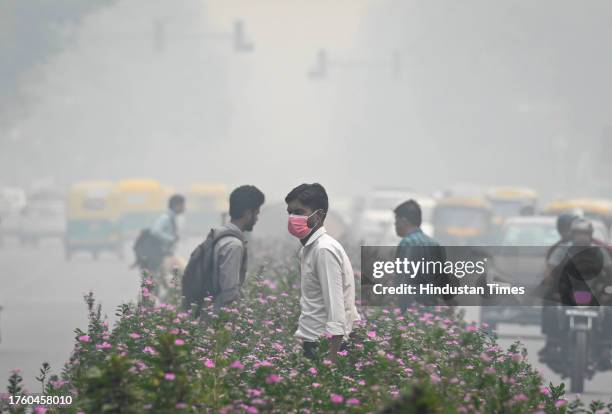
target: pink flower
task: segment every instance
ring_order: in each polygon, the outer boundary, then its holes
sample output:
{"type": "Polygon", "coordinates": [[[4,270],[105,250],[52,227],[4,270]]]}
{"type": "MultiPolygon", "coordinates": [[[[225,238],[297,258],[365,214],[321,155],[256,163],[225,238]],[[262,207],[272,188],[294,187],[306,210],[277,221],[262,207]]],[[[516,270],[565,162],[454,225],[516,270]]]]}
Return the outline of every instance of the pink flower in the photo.
{"type": "Polygon", "coordinates": [[[185,343],[185,341],[181,339],[176,339],[174,342],[175,345],[180,346],[184,345],[185,343]]]}
{"type": "Polygon", "coordinates": [[[341,404],[344,400],[344,398],[340,395],[332,393],[330,396],[330,399],[332,403],[337,404],[341,404]]]}
{"type": "Polygon", "coordinates": [[[465,329],[469,332],[474,332],[478,330],[478,327],[475,325],[470,325],[465,329]]]}
{"type": "Polygon", "coordinates": [[[164,374],[164,379],[168,381],[172,381],[175,380],[176,377],[174,373],[169,373],[171,372],[164,374]]]}
{"type": "Polygon", "coordinates": [[[321,385],[322,384],[318,383],[314,382],[316,383],[312,383],[313,388],[317,388],[321,386],[321,385]]]}
{"type": "Polygon", "coordinates": [[[315,367],[311,367],[309,370],[309,372],[313,375],[317,375],[318,372],[316,368],[315,367]]]}
{"type": "Polygon", "coordinates": [[[434,374],[431,374],[430,377],[431,382],[435,384],[440,382],[441,380],[441,379],[438,375],[434,374]]]}
{"type": "Polygon", "coordinates": [[[550,396],[551,392],[549,388],[549,387],[542,385],[540,387],[540,391],[543,395],[550,396]]]}
{"type": "Polygon", "coordinates": [[[62,380],[61,379],[55,381],[51,380],[50,383],[54,388],[59,388],[68,383],[68,381],[62,380]]]}
{"type": "Polygon", "coordinates": [[[47,410],[44,406],[36,406],[35,409],[35,413],[38,414],[44,414],[48,411],[47,410]]]}
{"type": "Polygon", "coordinates": [[[143,350],[143,352],[148,354],[152,355],[156,354],[156,352],[152,347],[148,346],[146,346],[143,350]]]}
{"type": "Polygon", "coordinates": [[[360,403],[360,401],[356,398],[351,398],[346,401],[347,406],[348,405],[359,405],[360,403]]]}
{"type": "Polygon", "coordinates": [[[237,369],[240,370],[244,369],[244,365],[238,360],[235,360],[229,367],[233,369],[237,369]]]}
{"type": "Polygon", "coordinates": [[[133,339],[139,339],[141,336],[137,333],[130,333],[129,336],[133,339]]]}
{"type": "Polygon", "coordinates": [[[282,377],[278,375],[274,374],[270,374],[266,379],[266,383],[271,384],[277,383],[281,381],[282,379],[282,377]]]}
{"type": "Polygon", "coordinates": [[[250,389],[246,392],[248,392],[249,396],[254,397],[258,397],[262,395],[262,391],[258,389],[250,389]]]}
{"type": "Polygon", "coordinates": [[[528,397],[524,394],[522,393],[517,395],[513,398],[517,401],[527,401],[528,399],[528,397]]]}
{"type": "Polygon", "coordinates": [[[560,408],[566,405],[567,403],[567,401],[565,400],[557,400],[555,403],[555,407],[558,408],[560,408]]]}
{"type": "Polygon", "coordinates": [[[177,403],[175,406],[175,408],[180,409],[184,409],[188,407],[189,406],[185,403],[177,403]]]}
{"type": "Polygon", "coordinates": [[[484,362],[491,362],[491,358],[484,352],[483,351],[480,355],[480,359],[484,362]]]}
{"type": "Polygon", "coordinates": [[[142,296],[146,298],[150,296],[150,294],[149,290],[145,287],[143,287],[142,290],[142,296]]]}
{"type": "Polygon", "coordinates": [[[204,361],[204,363],[205,367],[210,368],[214,368],[215,366],[215,362],[210,359],[206,358],[204,361]]]}
{"type": "Polygon", "coordinates": [[[348,355],[348,351],[346,350],[342,351],[340,351],[336,353],[340,356],[346,356],[348,355]]]}
{"type": "Polygon", "coordinates": [[[101,344],[96,345],[96,349],[101,349],[99,350],[108,349],[112,348],[112,345],[109,343],[105,341],[101,344]]]}
{"type": "Polygon", "coordinates": [[[257,367],[261,366],[262,367],[272,367],[273,365],[270,361],[266,360],[260,362],[255,366],[257,367]]]}
{"type": "Polygon", "coordinates": [[[90,342],[90,336],[86,335],[81,335],[83,336],[79,336],[78,339],[81,342],[90,342]]]}
{"type": "Polygon", "coordinates": [[[513,353],[511,357],[512,361],[517,362],[523,361],[522,360],[522,355],[518,353],[513,353]]]}
{"type": "Polygon", "coordinates": [[[376,338],[376,336],[377,336],[375,331],[370,331],[366,333],[369,338],[376,338]]]}

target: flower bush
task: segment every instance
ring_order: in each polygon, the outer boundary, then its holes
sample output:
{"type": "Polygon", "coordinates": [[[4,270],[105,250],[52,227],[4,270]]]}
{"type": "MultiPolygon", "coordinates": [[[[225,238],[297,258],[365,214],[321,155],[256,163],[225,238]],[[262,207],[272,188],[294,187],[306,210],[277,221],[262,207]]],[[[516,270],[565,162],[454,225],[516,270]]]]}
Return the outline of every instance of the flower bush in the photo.
{"type": "MultiPolygon", "coordinates": [[[[565,401],[563,386],[545,385],[537,372],[525,360],[525,351],[518,343],[503,351],[492,335],[472,324],[467,324],[452,308],[409,309],[403,316],[397,309],[367,309],[345,351],[339,352],[335,362],[329,361],[327,340],[323,338],[316,361],[305,359],[301,353],[301,344],[293,337],[299,313],[299,293],[296,276],[286,275],[272,279],[256,278],[249,286],[244,298],[233,307],[224,308],[217,315],[207,305],[200,320],[192,318],[192,313],[178,308],[179,299],[175,280],[162,303],[150,293],[155,290],[153,279],[144,274],[138,303],[123,304],[117,310],[117,322],[110,327],[91,293],[85,297],[89,313],[88,331],[75,330],[75,347],[61,374],[48,377],[49,367],[45,366],[39,378],[44,395],[73,395],[73,405],[61,407],[37,407],[35,412],[98,413],[356,413],[606,413],[612,411],[612,406],[596,402],[585,408],[580,401],[565,401]]],[[[24,394],[21,375],[14,371],[9,380],[8,392],[12,395],[24,394]]],[[[25,407],[10,406],[0,401],[1,412],[26,412],[25,407]]]]}

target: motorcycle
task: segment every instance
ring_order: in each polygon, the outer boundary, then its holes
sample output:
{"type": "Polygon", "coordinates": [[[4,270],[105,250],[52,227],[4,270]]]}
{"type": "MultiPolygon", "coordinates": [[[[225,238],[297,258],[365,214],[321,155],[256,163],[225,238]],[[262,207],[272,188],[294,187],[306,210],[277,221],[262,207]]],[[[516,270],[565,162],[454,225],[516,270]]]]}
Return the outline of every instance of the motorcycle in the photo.
{"type": "MultiPolygon", "coordinates": [[[[554,371],[563,377],[570,379],[570,391],[574,393],[584,393],[584,383],[586,379],[591,379],[597,371],[607,371],[612,366],[609,361],[602,367],[602,352],[609,352],[610,341],[609,337],[609,327],[612,316],[612,308],[605,306],[577,306],[569,306],[557,305],[554,310],[556,314],[558,323],[561,328],[559,337],[555,338],[558,342],[554,351],[541,356],[541,361],[545,363],[554,371]]],[[[582,298],[581,303],[591,303],[592,294],[587,291],[575,291],[574,296],[582,298]]],[[[607,286],[604,294],[612,294],[612,286],[607,286]]]]}
{"type": "Polygon", "coordinates": [[[594,348],[597,348],[597,332],[593,329],[597,326],[595,322],[601,321],[603,316],[603,308],[579,308],[575,309],[567,309],[561,310],[569,323],[569,328],[566,339],[569,360],[571,361],[570,384],[570,391],[576,393],[582,393],[584,390],[584,382],[586,377],[591,378],[594,374],[596,369],[595,362],[594,348]]]}

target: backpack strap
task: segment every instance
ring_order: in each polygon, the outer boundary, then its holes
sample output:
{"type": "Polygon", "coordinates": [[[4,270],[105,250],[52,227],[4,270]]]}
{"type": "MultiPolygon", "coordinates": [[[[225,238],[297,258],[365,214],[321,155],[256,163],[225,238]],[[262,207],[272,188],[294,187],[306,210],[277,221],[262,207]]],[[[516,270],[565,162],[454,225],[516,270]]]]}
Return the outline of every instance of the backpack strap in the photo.
{"type": "MultiPolygon", "coordinates": [[[[226,229],[217,230],[213,228],[211,229],[208,237],[212,237],[211,250],[212,248],[212,281],[215,291],[219,290],[218,289],[219,283],[217,269],[217,258],[214,252],[217,242],[224,238],[229,237],[234,237],[240,240],[244,250],[246,241],[243,233],[230,228],[226,229]]],[[[243,260],[244,264],[244,262],[244,255],[243,260]]]]}
{"type": "Polygon", "coordinates": [[[244,235],[242,232],[234,230],[235,229],[223,229],[225,230],[216,231],[212,228],[211,232],[213,235],[213,244],[215,244],[221,239],[229,236],[238,238],[244,245],[245,240],[244,235]]]}

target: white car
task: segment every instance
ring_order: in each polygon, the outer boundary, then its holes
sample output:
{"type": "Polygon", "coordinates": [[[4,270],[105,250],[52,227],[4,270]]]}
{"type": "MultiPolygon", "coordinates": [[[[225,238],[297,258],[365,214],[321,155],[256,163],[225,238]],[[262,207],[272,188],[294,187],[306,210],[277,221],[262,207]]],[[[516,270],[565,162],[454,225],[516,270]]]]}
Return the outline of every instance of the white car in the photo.
{"type": "Polygon", "coordinates": [[[20,213],[26,204],[26,196],[25,191],[19,188],[9,187],[0,188],[0,231],[2,235],[15,235],[19,232],[20,213]]]}
{"type": "MultiPolygon", "coordinates": [[[[530,217],[516,217],[508,219],[502,228],[501,245],[508,246],[551,246],[560,239],[556,226],[557,217],[553,216],[532,216],[530,217]]],[[[593,237],[607,244],[609,243],[609,233],[604,223],[598,219],[588,218],[592,224],[594,229],[593,237]]]]}
{"type": "Polygon", "coordinates": [[[49,238],[63,238],[65,233],[66,221],[66,205],[63,197],[59,196],[52,196],[50,197],[38,197],[30,199],[26,207],[22,209],[20,219],[20,227],[19,238],[23,244],[32,243],[36,244],[39,240],[49,238]]]}
{"type": "Polygon", "coordinates": [[[431,223],[432,212],[435,204],[435,199],[414,192],[395,190],[375,190],[366,197],[363,210],[357,222],[357,230],[359,238],[367,245],[397,245],[401,239],[395,234],[394,217],[393,210],[400,204],[411,199],[413,199],[418,202],[422,210],[422,230],[430,236],[433,232],[433,227],[431,223]]]}

